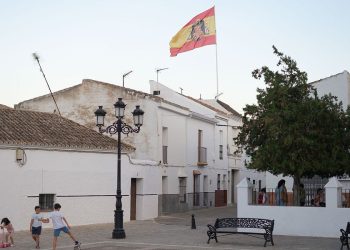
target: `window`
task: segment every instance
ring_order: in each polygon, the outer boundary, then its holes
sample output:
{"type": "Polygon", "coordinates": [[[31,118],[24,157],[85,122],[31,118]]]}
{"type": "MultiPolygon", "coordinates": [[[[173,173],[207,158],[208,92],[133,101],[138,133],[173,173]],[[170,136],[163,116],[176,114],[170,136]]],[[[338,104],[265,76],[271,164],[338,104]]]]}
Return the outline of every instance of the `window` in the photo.
{"type": "Polygon", "coordinates": [[[167,176],[162,176],[162,194],[168,194],[168,180],[167,176]]]}
{"type": "Polygon", "coordinates": [[[167,127],[163,127],[162,132],[162,146],[163,144],[162,151],[162,160],[163,164],[168,164],[168,129],[167,127]]]}
{"type": "Polygon", "coordinates": [[[219,159],[222,160],[223,160],[223,145],[219,145],[219,159]]]}
{"type": "Polygon", "coordinates": [[[198,147],[201,147],[202,145],[203,135],[203,131],[202,130],[198,130],[198,147]]]}
{"type": "Polygon", "coordinates": [[[219,159],[222,160],[223,158],[223,132],[221,129],[219,132],[219,140],[220,138],[219,145],[219,159]]]}
{"type": "Polygon", "coordinates": [[[220,174],[218,174],[217,177],[217,190],[220,190],[221,183],[220,182],[220,174]]]}
{"type": "Polygon", "coordinates": [[[55,194],[50,194],[42,193],[40,194],[39,195],[39,205],[41,209],[41,210],[46,211],[52,211],[54,208],[55,198],[55,194]]]}
{"type": "Polygon", "coordinates": [[[203,132],[202,130],[198,130],[198,161],[197,165],[199,166],[203,166],[207,165],[207,148],[203,147],[202,148],[203,140],[203,132]]]}
{"type": "Polygon", "coordinates": [[[186,177],[179,177],[179,198],[181,203],[186,203],[186,177]]]}
{"type": "Polygon", "coordinates": [[[168,164],[168,146],[164,146],[163,144],[163,164],[168,164]]]}
{"type": "Polygon", "coordinates": [[[224,190],[228,189],[226,187],[226,176],[224,173],[223,178],[222,184],[223,186],[223,190],[224,190]]]}

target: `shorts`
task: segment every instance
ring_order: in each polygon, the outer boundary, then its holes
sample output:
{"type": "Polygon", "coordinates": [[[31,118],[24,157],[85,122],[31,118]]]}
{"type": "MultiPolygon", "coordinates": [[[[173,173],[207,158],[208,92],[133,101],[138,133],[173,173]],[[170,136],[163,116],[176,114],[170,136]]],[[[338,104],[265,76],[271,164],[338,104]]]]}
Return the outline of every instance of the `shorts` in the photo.
{"type": "Polygon", "coordinates": [[[54,230],[54,236],[57,237],[59,236],[61,231],[63,231],[65,233],[69,233],[69,230],[66,226],[61,228],[55,229],[54,230]]]}
{"type": "Polygon", "coordinates": [[[41,235],[42,227],[40,226],[38,227],[32,227],[32,235],[41,235]]]}
{"type": "Polygon", "coordinates": [[[14,237],[14,231],[7,231],[7,235],[10,237],[14,237]]]}

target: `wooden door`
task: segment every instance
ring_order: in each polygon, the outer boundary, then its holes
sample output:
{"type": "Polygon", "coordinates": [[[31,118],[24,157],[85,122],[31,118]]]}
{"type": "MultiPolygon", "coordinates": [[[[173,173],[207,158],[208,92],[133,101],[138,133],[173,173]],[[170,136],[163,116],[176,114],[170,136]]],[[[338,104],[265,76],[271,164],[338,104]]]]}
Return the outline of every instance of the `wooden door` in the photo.
{"type": "Polygon", "coordinates": [[[132,178],[131,180],[131,184],[130,199],[130,220],[136,220],[136,178],[132,178]]]}

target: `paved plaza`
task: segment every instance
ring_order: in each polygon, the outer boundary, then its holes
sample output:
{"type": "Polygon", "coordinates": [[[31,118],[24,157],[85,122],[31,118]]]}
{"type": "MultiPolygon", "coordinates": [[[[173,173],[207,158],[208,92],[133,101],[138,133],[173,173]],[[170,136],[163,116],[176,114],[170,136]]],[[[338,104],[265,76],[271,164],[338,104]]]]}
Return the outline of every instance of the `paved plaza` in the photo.
{"type": "MultiPolygon", "coordinates": [[[[125,223],[126,238],[121,240],[115,240],[110,237],[113,229],[113,224],[103,224],[73,227],[72,231],[82,243],[82,249],[108,250],[112,249],[129,250],[134,249],[139,250],[186,249],[235,249],[239,250],[266,249],[280,250],[285,249],[299,249],[303,250],[320,249],[340,249],[340,239],[334,238],[296,237],[278,236],[274,236],[275,246],[268,245],[264,248],[264,240],[259,238],[243,235],[230,235],[218,238],[219,242],[216,244],[214,239],[208,245],[206,232],[208,223],[213,224],[216,217],[230,217],[235,216],[237,210],[233,207],[226,207],[222,208],[214,208],[195,210],[193,211],[162,216],[153,220],[139,221],[133,221],[125,223]],[[197,229],[191,229],[191,213],[195,214],[197,229]]],[[[31,249],[35,249],[34,244],[28,231],[16,232],[15,239],[16,245],[13,249],[26,250],[31,249]]],[[[52,229],[45,229],[41,238],[41,249],[47,250],[51,249],[52,229]]],[[[64,235],[59,238],[58,245],[58,249],[73,249],[73,245],[67,235],[64,235]]],[[[111,213],[112,218],[113,220],[113,213],[111,213]]]]}

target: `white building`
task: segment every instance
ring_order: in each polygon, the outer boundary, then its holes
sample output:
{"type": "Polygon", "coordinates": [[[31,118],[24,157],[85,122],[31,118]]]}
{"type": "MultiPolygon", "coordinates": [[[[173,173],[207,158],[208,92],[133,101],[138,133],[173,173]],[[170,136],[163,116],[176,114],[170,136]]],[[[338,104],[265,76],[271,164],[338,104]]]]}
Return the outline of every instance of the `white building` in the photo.
{"type": "MultiPolygon", "coordinates": [[[[203,136],[211,145],[207,148],[208,162],[207,169],[215,169],[218,175],[216,180],[217,182],[217,190],[223,190],[228,204],[237,202],[236,186],[243,178],[248,177],[251,182],[259,189],[265,186],[265,173],[261,173],[253,170],[248,170],[244,165],[245,155],[235,154],[237,147],[233,140],[238,134],[238,126],[242,125],[241,115],[224,102],[217,100],[211,100],[195,99],[191,97],[180,94],[160,83],[154,81],[150,81],[150,92],[155,93],[159,96],[171,102],[188,108],[191,113],[192,119],[187,119],[187,130],[184,126],[187,135],[195,134],[201,123],[208,125],[207,129],[198,131],[198,148],[202,142],[200,141],[203,136]],[[209,117],[211,121],[203,123],[203,117],[209,117]]],[[[186,150],[193,153],[191,155],[196,156],[196,149],[191,141],[188,141],[187,146],[190,149],[186,150]]],[[[220,195],[218,191],[215,192],[220,195]]]]}
{"type": "MultiPolygon", "coordinates": [[[[16,230],[27,230],[31,215],[34,211],[34,206],[39,204],[48,212],[55,201],[61,203],[62,209],[72,225],[79,225],[101,223],[112,223],[114,218],[117,171],[116,141],[110,138],[55,114],[16,110],[0,106],[0,167],[2,188],[0,190],[0,218],[8,217],[12,222],[16,230]]],[[[134,161],[129,157],[136,149],[128,144],[122,143],[122,169],[121,173],[124,217],[124,222],[133,219],[148,219],[158,216],[158,196],[161,185],[161,175],[154,162],[148,161],[134,161]]]]}
{"type": "MultiPolygon", "coordinates": [[[[149,192],[143,184],[138,190],[145,196],[158,195],[157,210],[158,214],[184,210],[194,207],[204,207],[227,204],[227,191],[231,176],[228,169],[227,144],[227,135],[226,129],[221,129],[221,133],[216,125],[219,117],[216,112],[186,97],[180,96],[180,101],[176,101],[179,95],[173,91],[168,93],[176,98],[165,98],[110,84],[91,80],[84,80],[81,84],[54,93],[61,114],[65,117],[88,127],[96,129],[94,112],[100,104],[107,112],[106,123],[110,124],[115,121],[113,106],[119,96],[127,104],[125,122],[132,125],[131,112],[137,104],[145,111],[144,123],[139,134],[131,134],[127,137],[122,137],[122,141],[132,145],[137,149],[130,155],[133,161],[148,161],[158,163],[151,168],[159,174],[153,176],[154,183],[160,183],[157,191],[149,192]],[[219,145],[222,146],[222,156],[220,156],[219,145]]],[[[22,102],[15,106],[16,109],[31,110],[38,110],[51,113],[56,109],[50,95],[46,95],[22,102]]],[[[224,123],[227,123],[227,118],[222,117],[224,123]]]]}
{"type": "Polygon", "coordinates": [[[343,72],[310,83],[311,84],[317,89],[317,92],[319,96],[330,94],[337,97],[338,101],[342,101],[344,110],[348,109],[347,108],[350,104],[350,76],[349,72],[345,70],[343,72]]]}

